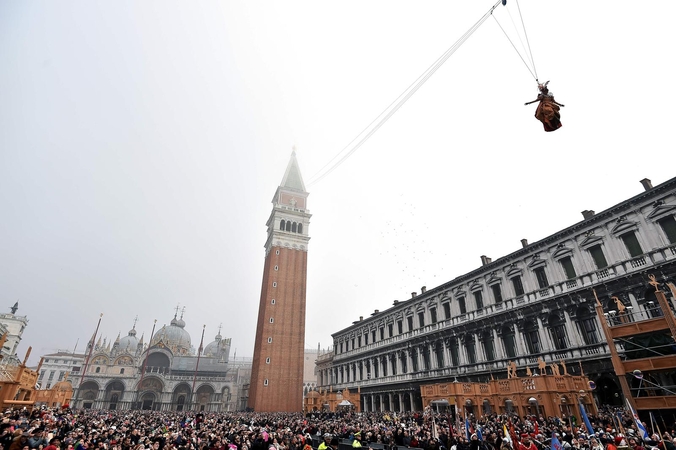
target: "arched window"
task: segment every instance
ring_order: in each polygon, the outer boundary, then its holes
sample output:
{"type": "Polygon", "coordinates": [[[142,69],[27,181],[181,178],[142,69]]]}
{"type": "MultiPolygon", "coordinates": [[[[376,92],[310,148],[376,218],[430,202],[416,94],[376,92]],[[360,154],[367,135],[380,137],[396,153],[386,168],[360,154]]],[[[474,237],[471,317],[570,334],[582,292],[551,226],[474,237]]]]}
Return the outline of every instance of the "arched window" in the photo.
{"type": "Polygon", "coordinates": [[[120,374],[124,374],[124,370],[126,369],[122,368],[120,370],[120,374]]]}
{"type": "Polygon", "coordinates": [[[291,231],[291,223],[292,222],[288,221],[286,223],[286,231],[291,231]]]}
{"type": "Polygon", "coordinates": [[[590,312],[588,308],[583,307],[579,307],[576,312],[576,314],[579,330],[585,344],[588,345],[596,344],[600,342],[596,319],[596,315],[590,312]]]}
{"type": "Polygon", "coordinates": [[[557,350],[564,350],[568,348],[567,337],[565,327],[565,322],[558,314],[554,313],[549,316],[549,326],[553,343],[557,350]]]}
{"type": "Polygon", "coordinates": [[[483,343],[484,350],[484,354],[487,361],[495,361],[495,354],[493,342],[493,336],[491,332],[487,331],[482,334],[481,339],[483,343]]]}
{"type": "Polygon", "coordinates": [[[296,231],[297,233],[297,223],[295,222],[294,221],[292,225],[292,229],[291,231],[295,233],[296,231]]]}
{"type": "Polygon", "coordinates": [[[100,373],[100,367],[96,367],[95,372],[96,373],[100,373]]]}
{"type": "Polygon", "coordinates": [[[285,230],[285,225],[286,221],[285,220],[281,220],[280,225],[280,230],[283,231],[285,230]]]}
{"type": "Polygon", "coordinates": [[[509,358],[516,358],[516,343],[514,331],[513,327],[510,325],[505,325],[502,329],[502,338],[505,350],[506,356],[509,358]]]}
{"type": "Polygon", "coordinates": [[[541,349],[538,328],[537,323],[531,320],[525,324],[524,329],[524,337],[526,344],[528,352],[532,355],[540,353],[541,349]]]}
{"type": "Polygon", "coordinates": [[[298,223],[298,227],[297,232],[300,234],[304,233],[303,232],[303,228],[302,223],[298,223]]]}
{"type": "Polygon", "coordinates": [[[475,364],[476,362],[476,351],[474,337],[473,335],[467,335],[465,341],[465,347],[467,355],[468,362],[471,364],[475,364]]]}

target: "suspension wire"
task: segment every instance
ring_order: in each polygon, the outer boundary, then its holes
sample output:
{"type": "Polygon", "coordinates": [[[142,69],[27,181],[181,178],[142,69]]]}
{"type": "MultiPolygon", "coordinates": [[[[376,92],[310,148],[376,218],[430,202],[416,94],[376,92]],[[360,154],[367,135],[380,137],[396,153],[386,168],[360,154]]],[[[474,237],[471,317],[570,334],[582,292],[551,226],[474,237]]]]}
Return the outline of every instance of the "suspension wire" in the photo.
{"type": "Polygon", "coordinates": [[[526,28],[524,23],[523,18],[518,0],[516,0],[517,7],[521,21],[528,48],[530,54],[530,58],[535,74],[536,81],[538,81],[538,77],[536,68],[531,48],[527,34],[526,28]]]}
{"type": "MultiPolygon", "coordinates": [[[[513,26],[517,33],[517,36],[526,56],[528,60],[528,62],[533,69],[535,69],[534,63],[532,59],[528,57],[528,54],[526,46],[523,41],[521,37],[521,35],[512,15],[510,9],[507,9],[508,14],[513,26]]],[[[525,33],[525,28],[524,30],[524,35],[525,33]]]]}
{"type": "Polygon", "coordinates": [[[499,0],[450,47],[408,87],[384,110],[347,145],[313,176],[308,184],[310,186],[320,181],[338,167],[358,149],[395,113],[403,106],[406,102],[450,57],[489,17],[503,0],[499,0]],[[323,173],[321,172],[342,154],[344,151],[350,147],[355,141],[358,141],[345,155],[323,173]]]}
{"type": "Polygon", "coordinates": [[[493,17],[505,36],[506,36],[508,40],[526,67],[536,81],[538,81],[537,77],[533,71],[526,62],[523,57],[514,44],[507,34],[502,26],[497,20],[494,15],[493,17]]]}

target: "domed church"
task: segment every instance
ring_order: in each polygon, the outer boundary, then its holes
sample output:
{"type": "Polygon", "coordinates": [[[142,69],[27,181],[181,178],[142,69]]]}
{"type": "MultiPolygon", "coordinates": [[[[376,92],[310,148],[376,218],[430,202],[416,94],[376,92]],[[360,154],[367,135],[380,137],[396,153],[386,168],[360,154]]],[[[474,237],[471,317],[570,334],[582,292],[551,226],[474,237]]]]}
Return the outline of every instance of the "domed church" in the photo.
{"type": "Polygon", "coordinates": [[[73,384],[74,392],[71,406],[78,408],[109,409],[123,409],[217,411],[232,411],[244,409],[246,402],[243,386],[250,381],[252,358],[229,358],[231,339],[221,337],[220,329],[212,342],[195,351],[190,335],[185,329],[183,314],[178,318],[178,310],[170,323],[155,331],[148,345],[144,344],[144,336],[138,337],[135,326],[122,338],[118,337],[112,344],[99,338],[97,342],[90,341],[85,352],[84,359],[91,352],[89,363],[84,363],[85,375],[75,374],[69,379],[73,384]]]}

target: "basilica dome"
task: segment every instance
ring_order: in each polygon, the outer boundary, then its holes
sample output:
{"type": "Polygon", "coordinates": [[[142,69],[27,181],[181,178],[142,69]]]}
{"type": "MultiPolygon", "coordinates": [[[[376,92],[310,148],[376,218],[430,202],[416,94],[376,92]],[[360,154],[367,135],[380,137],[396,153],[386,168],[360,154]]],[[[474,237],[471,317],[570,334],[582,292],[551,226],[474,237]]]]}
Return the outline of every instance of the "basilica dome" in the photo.
{"type": "Polygon", "coordinates": [[[223,339],[220,333],[215,336],[215,340],[207,345],[202,353],[206,357],[212,357],[217,358],[225,362],[228,361],[231,339],[223,339]]]}
{"type": "Polygon", "coordinates": [[[139,339],[136,336],[135,325],[128,333],[128,335],[120,339],[118,348],[122,351],[127,350],[131,352],[136,352],[139,343],[139,339]]]}
{"type": "Polygon", "coordinates": [[[186,323],[181,319],[177,319],[175,315],[169,326],[164,325],[161,329],[156,332],[150,343],[151,347],[155,346],[168,348],[173,353],[176,355],[185,355],[190,353],[191,345],[191,339],[189,334],[184,328],[186,323]]]}

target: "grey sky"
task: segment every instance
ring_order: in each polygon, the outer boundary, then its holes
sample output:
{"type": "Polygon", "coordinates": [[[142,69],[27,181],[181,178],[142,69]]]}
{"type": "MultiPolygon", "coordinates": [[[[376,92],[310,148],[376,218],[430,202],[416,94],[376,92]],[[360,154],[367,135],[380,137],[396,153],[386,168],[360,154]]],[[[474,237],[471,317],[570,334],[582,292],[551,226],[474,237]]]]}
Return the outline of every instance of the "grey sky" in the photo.
{"type": "MultiPolygon", "coordinates": [[[[112,339],[127,332],[138,314],[137,329],[148,337],[154,318],[160,326],[170,321],[177,302],[186,307],[185,319],[196,348],[203,323],[210,342],[220,322],[240,356],[252,354],[270,202],[295,144],[308,191],[312,217],[308,277],[307,347],[330,344],[330,333],[427,285],[431,288],[480,265],[479,254],[496,258],[519,248],[521,237],[534,241],[580,220],[583,209],[600,211],[642,190],[638,180],[647,176],[656,184],[674,176],[673,106],[675,93],[668,83],[676,77],[672,48],[676,35],[671,19],[676,9],[674,2],[520,1],[538,73],[562,103],[562,129],[546,134],[533,116],[536,107],[522,104],[537,97],[536,84],[494,21],[489,19],[398,113],[340,168],[314,186],[311,177],[394,99],[490,7],[492,2],[293,1],[1,2],[0,11],[0,303],[7,309],[17,300],[30,321],[19,354],[33,344],[34,356],[60,348],[83,347],[103,311],[102,334],[112,339]]],[[[513,29],[508,11],[499,7],[495,16],[507,30],[513,29]]]]}

